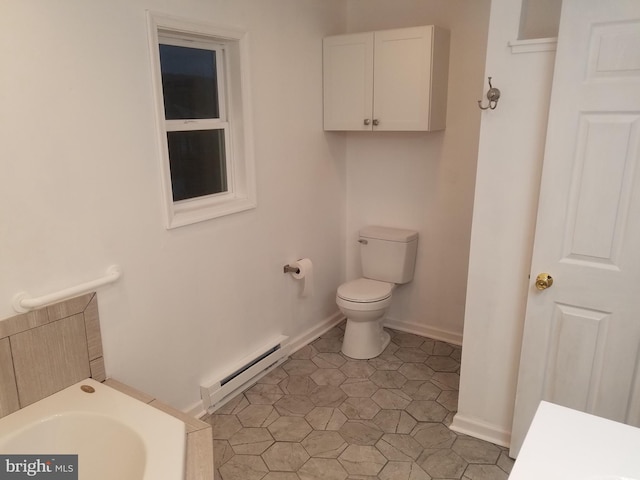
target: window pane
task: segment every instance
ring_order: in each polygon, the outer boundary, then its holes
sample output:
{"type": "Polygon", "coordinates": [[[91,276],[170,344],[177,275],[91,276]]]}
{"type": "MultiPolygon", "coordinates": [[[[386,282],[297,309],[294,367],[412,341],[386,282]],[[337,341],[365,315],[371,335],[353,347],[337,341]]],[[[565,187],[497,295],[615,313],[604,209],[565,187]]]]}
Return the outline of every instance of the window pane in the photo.
{"type": "Polygon", "coordinates": [[[165,113],[166,120],[185,119],[219,118],[217,77],[216,70],[216,51],[160,44],[160,57],[165,113]]]}
{"type": "Polygon", "coordinates": [[[200,130],[198,131],[176,131],[167,133],[173,200],[178,201],[227,191],[227,176],[225,158],[224,130],[200,130]]]}

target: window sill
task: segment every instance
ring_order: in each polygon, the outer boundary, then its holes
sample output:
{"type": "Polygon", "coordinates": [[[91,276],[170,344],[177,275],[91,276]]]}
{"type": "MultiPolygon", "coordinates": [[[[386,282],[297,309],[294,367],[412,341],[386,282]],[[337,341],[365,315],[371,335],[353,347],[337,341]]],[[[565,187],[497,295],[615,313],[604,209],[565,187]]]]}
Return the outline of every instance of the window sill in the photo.
{"type": "Polygon", "coordinates": [[[550,38],[545,38],[522,40],[516,40],[508,42],[508,45],[511,49],[511,54],[529,53],[551,51],[556,51],[557,39],[555,36],[550,38]]]}
{"type": "Polygon", "coordinates": [[[167,229],[172,229],[236,213],[252,209],[257,207],[257,202],[251,198],[235,198],[216,202],[212,204],[204,201],[199,202],[195,202],[188,206],[178,205],[174,204],[168,207],[171,209],[167,216],[168,220],[167,229]]]}

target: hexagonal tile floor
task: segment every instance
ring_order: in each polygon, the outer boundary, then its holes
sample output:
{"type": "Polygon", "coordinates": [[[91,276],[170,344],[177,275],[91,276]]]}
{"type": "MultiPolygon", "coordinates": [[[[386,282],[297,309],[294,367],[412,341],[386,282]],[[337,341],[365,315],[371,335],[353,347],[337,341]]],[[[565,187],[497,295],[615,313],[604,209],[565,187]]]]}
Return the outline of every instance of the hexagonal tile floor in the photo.
{"type": "Polygon", "coordinates": [[[344,322],[292,355],[290,359],[205,419],[213,425],[216,479],[228,480],[506,480],[513,464],[505,448],[450,431],[448,427],[457,407],[461,347],[390,329],[392,341],[379,357],[369,360],[353,360],[340,353],[344,322]]]}

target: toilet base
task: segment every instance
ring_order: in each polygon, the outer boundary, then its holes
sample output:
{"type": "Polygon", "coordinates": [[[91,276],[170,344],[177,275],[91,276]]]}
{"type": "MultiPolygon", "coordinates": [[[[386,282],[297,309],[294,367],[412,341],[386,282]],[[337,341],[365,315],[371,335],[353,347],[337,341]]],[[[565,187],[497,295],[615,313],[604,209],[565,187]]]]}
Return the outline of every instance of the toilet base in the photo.
{"type": "Polygon", "coordinates": [[[343,343],[341,351],[345,356],[355,359],[370,359],[379,356],[386,348],[390,342],[390,334],[383,329],[382,324],[382,319],[371,321],[355,321],[347,318],[347,321],[343,343]]]}

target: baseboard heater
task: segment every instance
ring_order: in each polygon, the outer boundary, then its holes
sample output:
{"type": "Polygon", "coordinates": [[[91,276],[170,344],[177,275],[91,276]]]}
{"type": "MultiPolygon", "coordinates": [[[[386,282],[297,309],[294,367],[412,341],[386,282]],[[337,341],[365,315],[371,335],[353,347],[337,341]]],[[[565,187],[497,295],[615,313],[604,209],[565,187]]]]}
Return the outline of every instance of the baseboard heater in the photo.
{"type": "Polygon", "coordinates": [[[269,371],[285,360],[289,352],[288,340],[288,336],[278,336],[267,343],[252,354],[245,357],[239,361],[233,366],[212,377],[215,379],[200,386],[202,400],[204,409],[208,411],[214,411],[243,390],[248,387],[269,371]]]}

